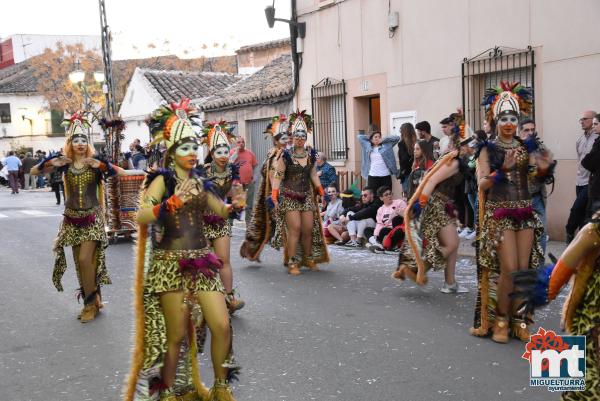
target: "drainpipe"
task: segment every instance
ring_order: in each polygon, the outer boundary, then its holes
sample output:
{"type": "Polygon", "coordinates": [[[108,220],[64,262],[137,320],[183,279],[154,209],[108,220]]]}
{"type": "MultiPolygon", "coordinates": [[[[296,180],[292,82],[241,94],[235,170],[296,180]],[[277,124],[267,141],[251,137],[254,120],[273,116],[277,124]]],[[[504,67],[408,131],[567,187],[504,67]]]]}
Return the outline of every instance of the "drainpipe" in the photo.
{"type": "MultiPolygon", "coordinates": [[[[296,43],[298,36],[298,31],[297,26],[291,24],[289,25],[290,31],[291,51],[292,55],[293,67],[293,89],[294,103],[296,103],[295,98],[299,82],[299,70],[301,66],[301,56],[297,52],[297,47],[296,43]]],[[[296,0],[291,0],[291,21],[297,22],[296,0]]]]}

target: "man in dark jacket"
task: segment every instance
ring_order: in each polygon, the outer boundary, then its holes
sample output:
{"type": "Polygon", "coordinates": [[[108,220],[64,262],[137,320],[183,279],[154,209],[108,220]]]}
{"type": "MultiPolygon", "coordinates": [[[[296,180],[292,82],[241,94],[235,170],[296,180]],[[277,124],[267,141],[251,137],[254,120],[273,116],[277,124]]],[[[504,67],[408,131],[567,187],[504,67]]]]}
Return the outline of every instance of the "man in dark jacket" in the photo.
{"type": "Polygon", "coordinates": [[[349,211],[346,216],[341,216],[340,221],[347,224],[348,233],[350,236],[350,241],[345,244],[346,246],[358,248],[363,246],[367,239],[372,233],[375,227],[377,211],[383,203],[380,199],[375,199],[373,191],[371,188],[366,187],[361,194],[361,206],[354,211],[349,211]]]}
{"type": "Polygon", "coordinates": [[[23,163],[24,181],[24,189],[27,190],[36,188],[36,176],[30,175],[30,171],[38,162],[37,158],[32,157],[32,152],[27,152],[26,156],[22,162],[23,163]]]}
{"type": "MultiPolygon", "coordinates": [[[[588,221],[596,211],[600,210],[600,137],[597,137],[594,142],[591,151],[582,159],[581,164],[590,174],[588,185],[588,199],[586,211],[586,221],[588,221]]],[[[600,114],[596,114],[593,119],[592,131],[600,136],[600,114]]]]}

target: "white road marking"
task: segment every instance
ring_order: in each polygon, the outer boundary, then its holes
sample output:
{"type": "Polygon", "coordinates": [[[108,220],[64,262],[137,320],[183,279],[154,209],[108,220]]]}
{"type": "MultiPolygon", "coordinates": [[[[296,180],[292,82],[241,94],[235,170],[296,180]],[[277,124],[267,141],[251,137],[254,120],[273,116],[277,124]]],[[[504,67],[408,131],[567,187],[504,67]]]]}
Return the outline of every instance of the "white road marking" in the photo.
{"type": "Polygon", "coordinates": [[[37,210],[22,210],[21,213],[33,216],[45,216],[49,214],[49,213],[43,211],[37,210]]]}
{"type": "Polygon", "coordinates": [[[0,218],[8,218],[9,216],[2,214],[0,214],[0,218]]]}

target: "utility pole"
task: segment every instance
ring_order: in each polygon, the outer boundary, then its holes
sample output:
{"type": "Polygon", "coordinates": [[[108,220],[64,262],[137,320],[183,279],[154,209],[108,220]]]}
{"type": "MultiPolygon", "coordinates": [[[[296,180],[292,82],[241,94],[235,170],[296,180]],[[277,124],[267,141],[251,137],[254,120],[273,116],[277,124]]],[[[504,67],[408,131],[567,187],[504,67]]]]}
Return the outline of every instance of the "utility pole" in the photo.
{"type": "MultiPolygon", "coordinates": [[[[116,117],[117,112],[114,91],[113,74],[111,44],[111,34],[110,29],[107,23],[106,13],[105,0],[99,0],[100,19],[101,29],[101,39],[103,58],[105,78],[103,89],[105,96],[106,107],[105,118],[110,120],[116,117]]],[[[113,136],[107,132],[106,139],[107,154],[111,162],[117,163],[120,150],[120,132],[113,136]]]]}

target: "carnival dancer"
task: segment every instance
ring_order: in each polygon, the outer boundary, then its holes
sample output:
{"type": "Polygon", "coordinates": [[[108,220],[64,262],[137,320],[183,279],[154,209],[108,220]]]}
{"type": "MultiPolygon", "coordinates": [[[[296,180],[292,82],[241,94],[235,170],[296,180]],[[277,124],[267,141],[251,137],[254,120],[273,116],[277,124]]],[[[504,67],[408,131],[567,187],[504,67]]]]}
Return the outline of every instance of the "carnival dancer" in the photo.
{"type": "Polygon", "coordinates": [[[103,306],[100,291],[102,285],[111,284],[105,261],[105,250],[108,245],[108,239],[105,231],[103,178],[117,174],[125,175],[124,171],[106,161],[94,157],[94,150],[87,135],[90,125],[83,112],[78,112],[63,121],[62,125],[67,127],[67,137],[64,147],[64,155],[58,153],[52,154],[30,170],[30,175],[42,175],[51,172],[57,172],[63,175],[65,194],[65,206],[64,217],[54,244],[55,261],[52,280],[57,291],[63,291],[62,277],[67,268],[67,264],[64,247],[72,246],[77,276],[80,287],[78,297],[84,298],[84,306],[77,318],[83,323],[93,320],[103,306]]]}
{"type": "MultiPolygon", "coordinates": [[[[210,123],[205,126],[202,143],[208,146],[210,154],[204,167],[208,178],[212,180],[214,186],[221,199],[225,201],[229,197],[241,195],[243,188],[239,178],[239,165],[229,162],[230,149],[230,143],[234,140],[229,129],[224,121],[217,123],[210,123]]],[[[226,293],[226,301],[230,314],[244,307],[245,301],[235,297],[233,287],[233,273],[230,258],[230,250],[232,230],[232,220],[229,216],[224,218],[214,213],[210,210],[206,210],[204,216],[204,230],[206,238],[210,241],[216,254],[223,264],[220,274],[226,293]]]]}
{"type": "Polygon", "coordinates": [[[232,354],[232,333],[222,284],[218,274],[223,264],[210,249],[204,234],[203,212],[208,209],[225,219],[237,203],[226,205],[214,190],[211,181],[203,178],[204,171],[197,169],[199,140],[192,128],[193,109],[189,106],[189,99],[184,99],[179,103],[161,107],[152,114],[149,125],[154,144],[162,142],[166,145],[164,168],[150,171],[143,186],[140,208],[137,219],[139,224],[136,267],[134,285],[135,328],[136,332],[130,373],[125,391],[125,400],[154,400],[158,391],[160,400],[209,400],[230,401],[234,399],[228,382],[236,371],[232,354]],[[204,322],[211,332],[211,352],[215,383],[209,394],[200,379],[197,357],[198,346],[203,347],[204,322]],[[197,339],[197,330],[203,335],[197,339]]]}
{"type": "Polygon", "coordinates": [[[585,381],[586,389],[582,391],[568,391],[563,393],[561,399],[565,401],[583,401],[600,399],[600,213],[596,213],[590,222],[580,230],[575,239],[569,245],[555,265],[550,265],[542,269],[522,271],[513,274],[515,294],[510,295],[522,303],[518,306],[521,312],[526,316],[530,315],[534,308],[542,306],[555,299],[562,288],[574,276],[569,294],[566,298],[561,321],[561,325],[569,334],[586,336],[586,372],[585,381]]]}
{"type": "Polygon", "coordinates": [[[330,261],[323,233],[321,220],[317,204],[317,195],[324,197],[324,190],[316,173],[315,165],[317,152],[313,149],[308,150],[305,146],[307,135],[312,130],[312,117],[303,110],[291,114],[289,119],[294,145],[291,149],[287,149],[277,158],[272,183],[272,191],[271,198],[274,205],[276,216],[276,229],[272,244],[274,248],[284,247],[284,264],[288,269],[288,273],[292,275],[299,275],[301,265],[308,267],[311,271],[319,271],[317,263],[326,263],[330,261]],[[301,243],[301,255],[298,249],[298,243],[301,243]]]}
{"type": "Polygon", "coordinates": [[[271,122],[267,127],[265,133],[272,138],[273,146],[267,153],[267,156],[262,164],[260,181],[257,190],[251,216],[250,223],[246,228],[245,239],[241,246],[240,251],[241,257],[254,261],[260,262],[260,255],[265,245],[270,241],[275,229],[275,223],[272,211],[273,204],[271,199],[273,175],[275,170],[275,162],[285,148],[288,140],[287,128],[288,130],[287,118],[284,114],[272,118],[271,122]]]}
{"type": "Polygon", "coordinates": [[[539,237],[543,234],[543,226],[532,206],[532,198],[528,189],[529,179],[534,176],[542,176],[548,173],[549,165],[535,156],[537,145],[534,139],[523,141],[515,135],[519,118],[530,113],[532,98],[531,90],[517,83],[501,82],[499,87],[487,89],[482,102],[488,109],[487,118],[497,123],[497,139],[493,142],[483,141],[479,147],[477,158],[477,170],[479,209],[478,256],[477,261],[478,293],[475,311],[474,325],[469,332],[476,336],[487,336],[492,330],[492,340],[501,343],[509,342],[509,334],[523,341],[529,341],[530,335],[525,317],[514,309],[518,302],[511,302],[509,295],[513,290],[511,272],[539,267],[543,260],[539,237]]]}
{"type": "Polygon", "coordinates": [[[461,141],[469,142],[465,134],[465,126],[461,111],[455,114],[455,122],[448,147],[450,151],[440,158],[426,174],[411,198],[404,213],[406,236],[399,258],[398,267],[391,277],[401,282],[408,277],[421,286],[428,282],[426,271],[432,268],[436,270],[443,269],[445,281],[440,291],[444,293],[457,293],[467,291],[455,281],[455,271],[458,252],[459,240],[456,227],[457,216],[454,200],[455,188],[463,182],[466,165],[465,155],[461,153],[461,141]]]}

